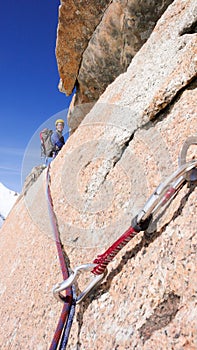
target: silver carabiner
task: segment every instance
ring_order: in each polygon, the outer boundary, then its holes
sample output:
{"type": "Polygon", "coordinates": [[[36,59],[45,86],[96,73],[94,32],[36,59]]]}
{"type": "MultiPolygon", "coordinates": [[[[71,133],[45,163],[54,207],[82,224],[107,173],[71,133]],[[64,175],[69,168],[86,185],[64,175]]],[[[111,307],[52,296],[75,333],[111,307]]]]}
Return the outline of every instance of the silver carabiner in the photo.
{"type": "Polygon", "coordinates": [[[170,199],[171,199],[176,192],[182,185],[185,181],[186,176],[188,173],[190,174],[192,170],[197,168],[197,159],[182,165],[172,174],[163,182],[156,188],[154,192],[149,198],[142,209],[140,211],[137,216],[137,223],[139,223],[146,220],[152,214],[157,211],[158,208],[162,206],[170,199]]]}
{"type": "MultiPolygon", "coordinates": [[[[88,271],[92,271],[96,264],[89,263],[91,264],[87,264],[81,265],[75,268],[73,272],[67,279],[60,283],[58,283],[54,286],[53,290],[53,294],[55,298],[59,301],[64,302],[65,297],[60,293],[65,290],[73,284],[76,280],[78,276],[81,272],[88,271]]],[[[105,276],[107,272],[107,271],[104,273],[99,275],[95,275],[88,285],[76,299],[76,304],[79,304],[87,295],[97,284],[101,282],[101,281],[105,276]]]]}
{"type": "Polygon", "coordinates": [[[161,206],[165,204],[169,199],[171,199],[176,192],[181,186],[186,179],[188,182],[197,180],[197,161],[196,159],[189,161],[191,162],[186,162],[187,154],[188,150],[191,145],[197,145],[197,135],[194,135],[187,138],[183,145],[182,149],[179,156],[179,168],[163,182],[158,186],[154,192],[149,198],[143,207],[138,214],[136,219],[137,223],[143,222],[161,206]]]}
{"type": "MultiPolygon", "coordinates": [[[[182,149],[179,156],[179,166],[181,166],[186,163],[186,161],[188,150],[192,145],[197,145],[197,135],[193,135],[193,136],[188,137],[184,143],[182,147],[182,149]]],[[[185,179],[188,181],[196,181],[197,179],[197,167],[196,167],[191,170],[191,171],[186,173],[185,175],[185,179]]]]}

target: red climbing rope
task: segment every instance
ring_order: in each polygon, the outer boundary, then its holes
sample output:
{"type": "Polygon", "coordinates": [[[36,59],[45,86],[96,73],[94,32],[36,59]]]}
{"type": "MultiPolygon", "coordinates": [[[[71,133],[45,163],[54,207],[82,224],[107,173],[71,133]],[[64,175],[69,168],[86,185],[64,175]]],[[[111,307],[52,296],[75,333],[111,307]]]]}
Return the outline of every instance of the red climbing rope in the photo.
{"type": "MultiPolygon", "coordinates": [[[[74,316],[74,307],[75,303],[73,299],[73,291],[70,285],[66,290],[66,294],[63,298],[64,303],[60,318],[55,331],[53,339],[50,346],[50,350],[56,350],[59,344],[61,339],[60,349],[65,350],[68,339],[70,329],[72,324],[72,320],[74,316]],[[71,317],[69,317],[71,313],[71,317]],[[62,335],[62,340],[61,338],[62,335]]],[[[49,216],[51,225],[53,231],[54,237],[56,244],[59,260],[62,272],[63,278],[66,279],[69,277],[69,272],[65,260],[59,235],[58,226],[56,221],[56,217],[53,209],[53,205],[50,188],[50,174],[49,172],[50,168],[50,164],[47,168],[46,179],[46,192],[48,207],[49,216]]]]}

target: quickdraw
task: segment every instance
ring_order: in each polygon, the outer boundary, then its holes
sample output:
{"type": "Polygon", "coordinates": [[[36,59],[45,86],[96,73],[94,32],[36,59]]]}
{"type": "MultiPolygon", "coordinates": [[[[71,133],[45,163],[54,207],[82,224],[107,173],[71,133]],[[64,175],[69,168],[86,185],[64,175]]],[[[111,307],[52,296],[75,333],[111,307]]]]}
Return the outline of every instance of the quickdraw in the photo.
{"type": "Polygon", "coordinates": [[[64,291],[68,288],[73,285],[80,273],[90,271],[94,277],[82,293],[76,297],[76,304],[80,303],[98,283],[100,283],[107,273],[107,266],[121,249],[138,233],[147,229],[154,214],[163,206],[175,196],[185,183],[187,181],[197,181],[197,159],[187,162],[186,161],[187,153],[190,146],[197,143],[197,135],[189,137],[185,142],[181,151],[179,159],[179,168],[163,182],[158,186],[142,208],[132,221],[131,227],[122,235],[102,254],[97,256],[97,258],[92,263],[81,265],[75,268],[72,274],[62,282],[55,285],[53,289],[53,293],[56,299],[65,303],[65,298],[61,292],[64,291]]]}

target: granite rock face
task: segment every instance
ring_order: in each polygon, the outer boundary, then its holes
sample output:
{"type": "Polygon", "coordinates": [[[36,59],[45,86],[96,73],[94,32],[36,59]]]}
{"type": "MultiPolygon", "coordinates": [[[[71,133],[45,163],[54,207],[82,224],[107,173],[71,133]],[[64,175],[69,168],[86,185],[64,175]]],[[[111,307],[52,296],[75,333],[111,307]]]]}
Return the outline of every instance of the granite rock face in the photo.
{"type": "Polygon", "coordinates": [[[23,185],[23,189],[22,191],[25,196],[26,193],[33,184],[33,182],[34,184],[42,172],[46,167],[44,164],[43,165],[39,165],[34,167],[31,172],[26,178],[23,185]]]}
{"type": "Polygon", "coordinates": [[[87,103],[97,100],[107,87],[111,83],[122,73],[125,72],[135,55],[149,37],[157,21],[168,6],[173,1],[154,1],[150,2],[144,1],[115,1],[111,3],[105,12],[101,22],[97,27],[89,41],[88,46],[83,54],[79,72],[77,78],[79,86],[77,94],[78,103],[87,103]]]}
{"type": "MultiPolygon", "coordinates": [[[[94,2],[84,1],[76,2],[70,1],[62,1],[60,6],[56,53],[60,79],[59,88],[69,96],[76,85],[76,95],[73,102],[74,106],[90,103],[89,110],[112,81],[122,73],[125,72],[134,56],[149,37],[156,23],[172,0],[146,1],[121,1],[98,1],[94,2]]],[[[81,107],[79,116],[79,110],[70,110],[69,119],[69,125],[72,132],[76,128],[87,113],[87,105],[85,109],[81,107]]]]}
{"type": "MultiPolygon", "coordinates": [[[[197,5],[195,0],[178,0],[173,2],[158,22],[151,36],[135,56],[127,71],[116,79],[106,90],[51,164],[51,191],[61,239],[70,267],[90,262],[101,253],[130,226],[131,218],[139,211],[158,184],[177,169],[180,150],[187,137],[197,133],[197,85],[196,78],[197,68],[196,51],[197,37],[195,26],[197,15],[197,5]]],[[[109,265],[106,278],[83,303],[77,306],[67,349],[94,350],[118,349],[155,350],[193,350],[197,348],[196,267],[197,188],[194,184],[184,185],[172,202],[155,216],[148,230],[140,233],[128,243],[109,265]]],[[[46,169],[15,206],[3,226],[0,238],[1,267],[0,272],[0,311],[3,322],[0,338],[0,347],[4,349],[48,349],[60,314],[62,305],[53,298],[51,290],[54,284],[62,280],[54,241],[47,212],[47,205],[45,193],[46,181],[46,169]]],[[[77,286],[78,293],[86,286],[91,276],[90,272],[80,276],[77,286]]],[[[189,151],[188,158],[197,157],[196,146],[192,146],[189,151]]]]}
{"type": "Polygon", "coordinates": [[[110,1],[111,0],[97,0],[93,3],[89,0],[82,1],[66,0],[61,0],[61,4],[59,10],[59,18],[57,34],[56,56],[59,72],[63,87],[67,95],[70,95],[76,83],[76,80],[82,56],[95,29],[99,23],[110,1]]]}

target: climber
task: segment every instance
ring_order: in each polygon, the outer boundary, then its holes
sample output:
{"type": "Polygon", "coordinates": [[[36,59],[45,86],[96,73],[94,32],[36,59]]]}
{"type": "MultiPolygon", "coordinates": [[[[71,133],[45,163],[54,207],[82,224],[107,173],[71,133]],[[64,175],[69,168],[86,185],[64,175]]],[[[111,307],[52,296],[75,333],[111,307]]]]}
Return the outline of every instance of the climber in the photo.
{"type": "Polygon", "coordinates": [[[58,153],[61,149],[65,143],[64,137],[62,134],[64,127],[64,120],[62,119],[57,119],[55,123],[56,129],[55,131],[51,130],[47,128],[43,129],[40,133],[41,149],[41,157],[43,164],[43,166],[47,166],[58,153]]]}
{"type": "Polygon", "coordinates": [[[55,123],[56,129],[52,134],[51,137],[51,141],[54,147],[54,152],[53,157],[55,157],[61,149],[65,143],[64,137],[62,133],[64,128],[64,120],[62,119],[57,119],[55,123]]]}

